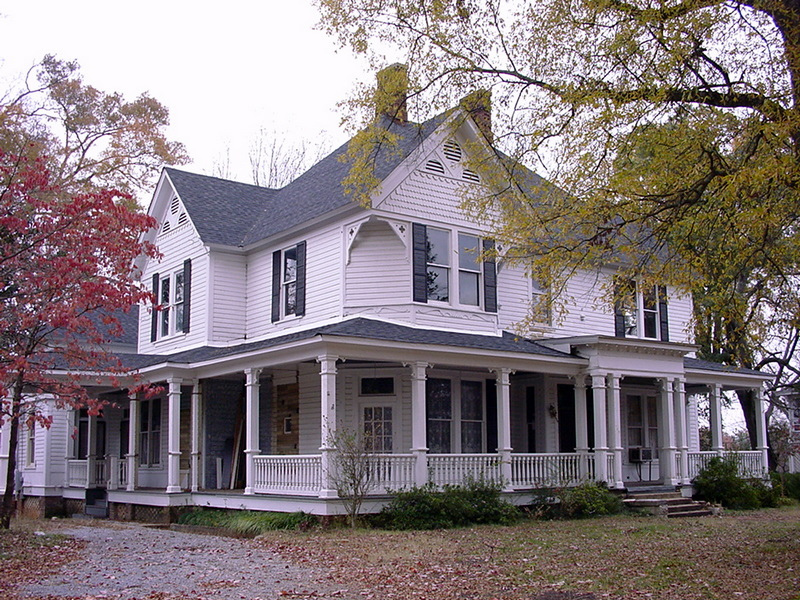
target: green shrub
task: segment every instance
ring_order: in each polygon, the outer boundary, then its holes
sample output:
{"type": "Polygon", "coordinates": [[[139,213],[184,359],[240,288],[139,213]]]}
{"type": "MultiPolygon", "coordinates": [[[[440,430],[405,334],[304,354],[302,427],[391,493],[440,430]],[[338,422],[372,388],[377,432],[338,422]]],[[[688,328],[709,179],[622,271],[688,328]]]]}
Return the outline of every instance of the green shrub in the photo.
{"type": "Polygon", "coordinates": [[[399,491],[386,507],[371,520],[374,525],[386,529],[411,530],[421,530],[460,527],[475,524],[510,524],[520,518],[520,513],[516,508],[501,498],[499,485],[480,481],[471,481],[462,486],[445,486],[440,489],[432,484],[399,491]]]}
{"type": "Polygon", "coordinates": [[[596,482],[587,482],[574,487],[564,489],[557,493],[558,503],[557,514],[563,518],[580,518],[609,515],[621,513],[625,508],[621,498],[596,482]]]}
{"type": "Polygon", "coordinates": [[[744,479],[738,475],[738,460],[734,457],[727,457],[723,458],[715,457],[710,460],[708,464],[697,476],[693,481],[695,489],[695,498],[709,502],[720,504],[727,508],[743,510],[750,510],[759,508],[765,505],[774,505],[774,500],[770,500],[774,494],[761,482],[755,483],[744,479]]]}
{"type": "Polygon", "coordinates": [[[772,481],[773,487],[777,489],[780,495],[789,498],[800,501],[800,473],[772,473],[772,481]]]}

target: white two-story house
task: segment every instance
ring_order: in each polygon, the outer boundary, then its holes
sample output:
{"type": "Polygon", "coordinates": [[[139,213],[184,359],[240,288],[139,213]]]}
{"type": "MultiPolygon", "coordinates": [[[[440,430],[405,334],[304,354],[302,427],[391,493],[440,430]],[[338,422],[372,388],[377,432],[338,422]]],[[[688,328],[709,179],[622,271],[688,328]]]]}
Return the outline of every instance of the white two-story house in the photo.
{"type": "MultiPolygon", "coordinates": [[[[522,503],[530,490],[597,480],[619,489],[649,483],[685,488],[710,455],[722,453],[721,397],[724,389],[760,389],[766,376],[696,360],[690,334],[691,300],[669,288],[633,286],[625,315],[602,296],[614,269],[579,273],[566,286],[564,318],[553,322],[544,314],[535,340],[514,332],[543,292],[522,266],[488,258],[494,243],[486,230],[460,208],[464,186],[483,186],[485,175],[469,168],[467,149],[486,144],[485,122],[457,110],[422,124],[409,123],[398,109],[380,121],[400,138],[398,146],[379,153],[375,173],[381,182],[368,209],[350,199],[341,184],[348,172],[344,145],[282,189],[271,189],[165,168],[148,209],[160,225],[151,235],[164,257],[140,266],[157,299],[159,309],[142,308],[134,318],[137,333],[120,355],[146,381],[164,387],[154,398],[130,396],[126,389],[95,388],[112,403],[98,418],[79,412],[61,412],[49,430],[36,429],[20,445],[21,487],[27,502],[47,513],[61,507],[73,512],[101,497],[118,518],[149,518],[153,512],[188,505],[335,514],[342,511],[331,467],[336,461],[336,434],[346,431],[366,435],[372,447],[374,511],[392,490],[428,483],[457,484],[470,477],[500,481],[510,498],[522,503]],[[697,395],[709,397],[713,452],[699,452],[697,395]]],[[[766,470],[765,426],[761,420],[758,450],[743,454],[743,466],[757,476],[766,470]]]]}

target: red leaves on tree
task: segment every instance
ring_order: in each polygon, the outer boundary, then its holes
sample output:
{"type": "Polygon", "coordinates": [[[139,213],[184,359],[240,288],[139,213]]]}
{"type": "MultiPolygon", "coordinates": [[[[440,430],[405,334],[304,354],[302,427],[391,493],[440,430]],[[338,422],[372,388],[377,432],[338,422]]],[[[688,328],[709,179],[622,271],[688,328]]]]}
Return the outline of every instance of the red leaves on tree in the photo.
{"type": "Polygon", "coordinates": [[[46,394],[60,406],[88,406],[93,413],[100,408],[97,401],[89,397],[82,384],[99,378],[124,374],[123,366],[103,347],[122,332],[116,315],[150,299],[150,294],[136,281],[135,260],[143,256],[157,257],[157,250],[141,236],[156,225],[152,218],[136,210],[131,196],[114,190],[105,190],[73,196],[63,193],[51,183],[43,160],[32,160],[0,151],[0,397],[2,401],[1,419],[10,419],[31,425],[36,422],[46,425],[49,420],[40,412],[35,396],[46,394]],[[24,394],[15,405],[13,391],[21,388],[24,394]]]}

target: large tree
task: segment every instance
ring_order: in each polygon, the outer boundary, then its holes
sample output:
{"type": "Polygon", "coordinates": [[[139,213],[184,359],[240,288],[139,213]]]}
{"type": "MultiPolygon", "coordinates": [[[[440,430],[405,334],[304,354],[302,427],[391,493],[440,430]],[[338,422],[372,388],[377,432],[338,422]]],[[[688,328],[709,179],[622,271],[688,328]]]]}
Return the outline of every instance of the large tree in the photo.
{"type": "MultiPolygon", "coordinates": [[[[626,276],[672,285],[695,294],[698,335],[704,357],[739,366],[754,367],[782,362],[782,353],[759,348],[774,327],[791,329],[800,319],[796,281],[800,251],[797,228],[800,211],[800,3],[796,0],[516,0],[319,0],[323,26],[355,51],[369,55],[376,66],[385,64],[385,54],[402,52],[409,66],[411,107],[424,119],[478,88],[492,90],[494,144],[505,152],[501,162],[508,167],[483,197],[468,199],[467,206],[479,212],[499,205],[504,215],[495,232],[512,251],[512,259],[531,261],[534,274],[549,277],[556,291],[572,270],[616,263],[626,276]],[[526,170],[515,165],[532,166],[557,186],[532,186],[526,170]]],[[[367,121],[374,92],[365,88],[351,100],[352,113],[367,121]]],[[[745,415],[751,425],[755,413],[751,397],[743,396],[745,415]]]]}
{"type": "Polygon", "coordinates": [[[145,92],[134,100],[128,100],[119,93],[107,93],[84,83],[76,61],[64,61],[49,55],[28,71],[21,85],[7,91],[0,99],[0,147],[9,153],[45,161],[52,183],[71,193],[91,191],[92,187],[114,189],[133,194],[143,192],[149,193],[154,179],[164,164],[182,164],[189,161],[183,145],[168,139],[165,131],[169,123],[169,110],[145,92]]]}
{"type": "Polygon", "coordinates": [[[42,408],[47,400],[58,408],[88,407],[92,415],[102,408],[102,402],[89,395],[84,384],[102,376],[107,383],[126,373],[122,364],[105,350],[106,344],[120,333],[119,312],[130,310],[132,306],[150,300],[149,292],[137,282],[134,261],[140,256],[158,256],[154,246],[140,241],[140,236],[155,225],[154,219],[131,208],[131,196],[111,190],[70,195],[52,184],[43,160],[32,160],[0,151],[0,423],[8,424],[9,455],[5,494],[0,509],[0,527],[7,528],[14,509],[13,497],[19,432],[50,424],[51,415],[42,408]]]}

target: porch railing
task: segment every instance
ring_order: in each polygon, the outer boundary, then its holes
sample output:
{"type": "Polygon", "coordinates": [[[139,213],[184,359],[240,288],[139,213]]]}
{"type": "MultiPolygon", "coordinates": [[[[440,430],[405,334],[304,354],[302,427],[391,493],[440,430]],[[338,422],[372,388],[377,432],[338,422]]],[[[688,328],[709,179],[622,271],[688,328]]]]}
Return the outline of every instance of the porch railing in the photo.
{"type": "Polygon", "coordinates": [[[511,486],[518,489],[525,488],[543,488],[576,485],[594,477],[594,456],[587,453],[537,453],[533,454],[511,454],[512,476],[511,486]]]}
{"type": "Polygon", "coordinates": [[[501,483],[501,456],[492,454],[433,454],[427,456],[428,462],[429,481],[439,486],[446,485],[460,485],[469,480],[501,483]]]}
{"type": "Polygon", "coordinates": [[[414,486],[414,477],[415,457],[410,454],[382,454],[369,457],[371,490],[372,493],[387,493],[414,486]]]}
{"type": "Polygon", "coordinates": [[[293,455],[279,456],[275,455],[267,456],[263,455],[254,457],[254,491],[258,493],[282,493],[312,495],[319,493],[322,481],[321,464],[321,455],[293,455]]]}
{"type": "Polygon", "coordinates": [[[734,457],[737,463],[739,476],[745,478],[762,478],[765,467],[762,463],[762,453],[759,451],[727,451],[720,453],[713,451],[703,451],[701,452],[691,452],[688,454],[689,470],[689,478],[693,479],[706,467],[713,458],[720,457],[734,457]]]}
{"type": "Polygon", "coordinates": [[[67,459],[66,464],[66,485],[69,487],[79,487],[83,488],[96,486],[103,487],[107,485],[106,462],[104,459],[95,459],[93,462],[85,459],[67,459]],[[90,461],[93,465],[91,473],[89,471],[89,467],[90,461]]]}

